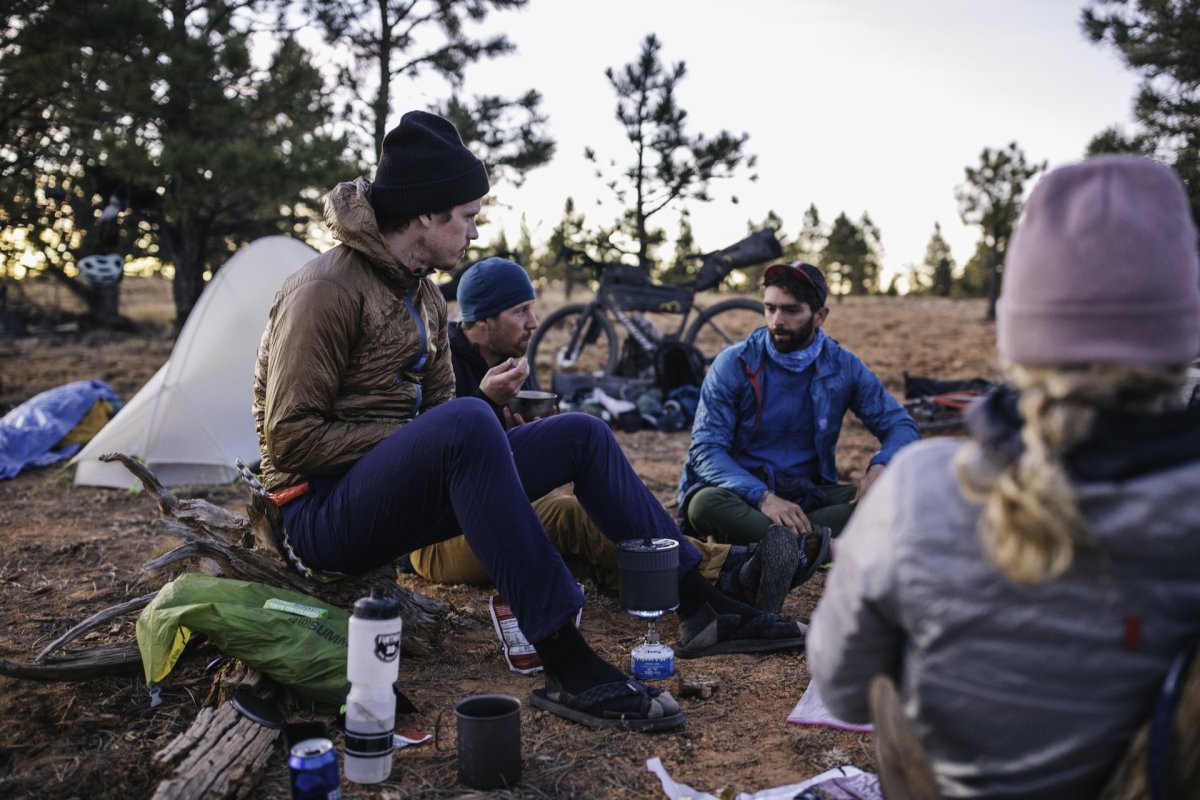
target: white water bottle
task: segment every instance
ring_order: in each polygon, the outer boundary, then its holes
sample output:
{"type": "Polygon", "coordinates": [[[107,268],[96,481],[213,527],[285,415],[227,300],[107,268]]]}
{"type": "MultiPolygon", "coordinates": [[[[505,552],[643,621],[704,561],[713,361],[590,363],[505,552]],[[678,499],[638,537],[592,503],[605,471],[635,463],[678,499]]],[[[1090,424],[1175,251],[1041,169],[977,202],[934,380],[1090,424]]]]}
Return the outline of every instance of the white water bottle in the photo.
{"type": "Polygon", "coordinates": [[[343,771],[346,779],[356,783],[376,783],[386,780],[391,773],[396,699],[393,686],[398,676],[402,624],[399,603],[396,599],[383,597],[373,590],[371,597],[361,598],[356,602],[349,623],[347,674],[351,687],[346,699],[344,765],[343,771]]]}

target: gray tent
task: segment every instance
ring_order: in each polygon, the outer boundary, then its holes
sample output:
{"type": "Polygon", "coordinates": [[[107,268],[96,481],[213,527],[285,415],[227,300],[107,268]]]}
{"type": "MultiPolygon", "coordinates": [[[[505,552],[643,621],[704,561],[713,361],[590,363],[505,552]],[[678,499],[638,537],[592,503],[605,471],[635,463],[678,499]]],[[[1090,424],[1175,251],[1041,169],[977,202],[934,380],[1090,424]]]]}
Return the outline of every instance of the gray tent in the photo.
{"type": "Polygon", "coordinates": [[[259,452],[251,406],[253,373],[256,352],[275,293],[286,278],[318,254],[309,246],[291,238],[276,236],[257,240],[236,253],[208,284],[183,327],[167,362],[73,460],[76,484],[125,488],[139,485],[122,464],[98,461],[100,454],[120,452],[140,459],[166,485],[227,483],[236,477],[235,458],[251,463],[258,460],[259,452]]]}

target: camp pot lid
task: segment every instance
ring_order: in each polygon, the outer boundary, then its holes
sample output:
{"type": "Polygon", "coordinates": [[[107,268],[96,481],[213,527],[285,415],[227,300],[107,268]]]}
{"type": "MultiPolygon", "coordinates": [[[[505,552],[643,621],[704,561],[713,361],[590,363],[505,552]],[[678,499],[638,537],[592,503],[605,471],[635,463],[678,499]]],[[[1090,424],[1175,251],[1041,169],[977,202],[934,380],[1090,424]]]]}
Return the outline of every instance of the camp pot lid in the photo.
{"type": "Polygon", "coordinates": [[[623,551],[631,553],[659,553],[679,548],[679,542],[673,539],[644,537],[644,538],[624,540],[618,543],[618,548],[623,551]]]}
{"type": "Polygon", "coordinates": [[[618,543],[617,561],[620,571],[652,572],[657,571],[674,571],[679,565],[679,542],[673,539],[644,537],[646,538],[624,540],[618,543]]]}
{"type": "Polygon", "coordinates": [[[232,697],[231,702],[235,709],[245,717],[265,727],[275,729],[282,729],[285,725],[285,719],[279,708],[274,704],[253,694],[244,688],[238,688],[232,697]]]}

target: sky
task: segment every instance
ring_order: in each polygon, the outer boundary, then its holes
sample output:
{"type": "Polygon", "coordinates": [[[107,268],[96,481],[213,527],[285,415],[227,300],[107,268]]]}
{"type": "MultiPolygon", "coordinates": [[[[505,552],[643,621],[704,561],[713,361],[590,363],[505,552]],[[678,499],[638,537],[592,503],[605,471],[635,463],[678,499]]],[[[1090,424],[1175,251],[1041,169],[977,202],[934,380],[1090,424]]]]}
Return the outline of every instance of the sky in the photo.
{"type": "MultiPolygon", "coordinates": [[[[1080,159],[1093,135],[1114,124],[1129,130],[1137,77],[1123,68],[1114,50],[1087,42],[1078,24],[1082,3],[1066,0],[788,0],[532,0],[523,10],[493,13],[484,28],[506,33],[518,47],[515,54],[474,65],[467,73],[466,92],[517,95],[532,87],[540,91],[558,153],[549,165],[533,172],[519,190],[500,183],[492,188],[499,205],[480,238],[494,239],[500,225],[515,244],[522,214],[536,243],[547,239],[569,195],[596,227],[613,221],[620,211],[583,153],[590,145],[602,160],[629,165],[633,152],[615,116],[616,96],[603,71],[635,59],[648,32],[660,37],[664,62],[686,61],[687,75],[677,87],[678,102],[689,113],[688,133],[749,133],[745,151],[757,155],[757,182],[743,178],[713,183],[714,204],[690,204],[697,247],[706,252],[735,242],[772,210],[783,219],[784,233],[794,239],[808,205],[815,204],[826,226],[841,212],[857,221],[867,212],[882,233],[884,281],[922,260],[936,221],[960,265],[971,257],[979,232],[960,221],[954,193],[985,147],[1000,149],[1015,141],[1031,162],[1047,161],[1051,167],[1080,159]]],[[[395,115],[442,99],[437,88],[399,87],[395,115]]]]}

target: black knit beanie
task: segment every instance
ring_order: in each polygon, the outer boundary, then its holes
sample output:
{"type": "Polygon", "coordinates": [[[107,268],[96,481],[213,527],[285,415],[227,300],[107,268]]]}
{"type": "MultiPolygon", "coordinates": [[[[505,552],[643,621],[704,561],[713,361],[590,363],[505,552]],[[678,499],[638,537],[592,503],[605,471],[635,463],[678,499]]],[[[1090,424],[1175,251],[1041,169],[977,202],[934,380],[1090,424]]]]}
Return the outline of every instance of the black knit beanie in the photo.
{"type": "Polygon", "coordinates": [[[454,125],[446,119],[424,111],[410,111],[403,116],[398,126],[386,134],[369,198],[378,218],[402,218],[445,211],[488,194],[489,182],[483,163],[467,149],[454,125]]]}

